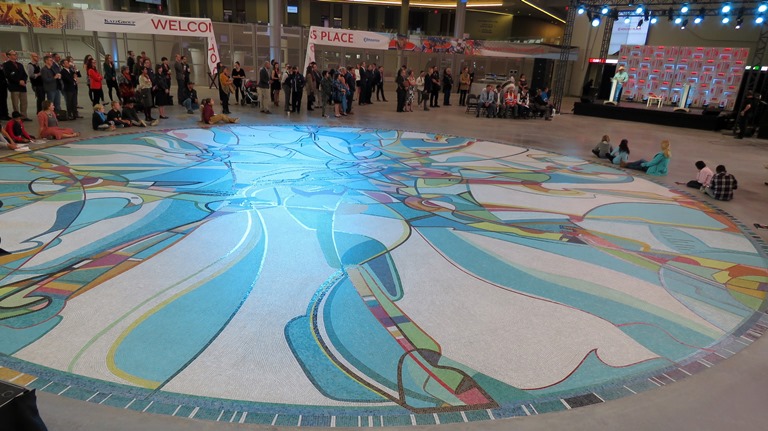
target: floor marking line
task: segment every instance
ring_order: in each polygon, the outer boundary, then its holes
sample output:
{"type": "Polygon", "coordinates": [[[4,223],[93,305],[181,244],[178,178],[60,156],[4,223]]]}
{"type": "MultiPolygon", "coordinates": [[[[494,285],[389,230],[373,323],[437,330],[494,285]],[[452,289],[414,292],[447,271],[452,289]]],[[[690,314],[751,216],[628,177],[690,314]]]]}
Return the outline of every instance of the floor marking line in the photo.
{"type": "Polygon", "coordinates": [[[460,413],[465,423],[468,422],[469,422],[464,411],[461,411],[460,413]]]}
{"type": "Polygon", "coordinates": [[[124,408],[124,409],[128,409],[136,400],[135,398],[131,400],[124,408]]]}
{"type": "Polygon", "coordinates": [[[143,412],[145,412],[153,405],[154,401],[153,399],[142,411],[143,412]]]}
{"type": "Polygon", "coordinates": [[[412,426],[416,426],[417,424],[415,416],[416,415],[410,414],[411,424],[412,426]]]}
{"type": "Polygon", "coordinates": [[[101,392],[97,392],[95,393],[86,400],[86,402],[90,402],[94,397],[100,393],[101,392]]]}
{"type": "Polygon", "coordinates": [[[224,413],[224,410],[222,410],[216,420],[216,422],[220,421],[224,413]]]}
{"type": "Polygon", "coordinates": [[[180,409],[181,409],[182,405],[178,405],[176,409],[174,411],[171,416],[176,416],[180,409]]]}
{"type": "Polygon", "coordinates": [[[438,415],[435,413],[433,413],[433,416],[435,420],[436,424],[436,425],[440,425],[440,421],[438,415]]]}
{"type": "Polygon", "coordinates": [[[689,376],[693,375],[687,371],[686,370],[682,368],[678,368],[678,370],[682,371],[684,373],[688,376],[689,376]]]}
{"type": "Polygon", "coordinates": [[[572,408],[564,399],[560,399],[561,403],[565,406],[567,410],[571,410],[572,408]]]}
{"type": "Polygon", "coordinates": [[[298,423],[297,426],[300,427],[302,422],[302,417],[303,419],[302,415],[299,415],[298,423]]]}
{"type": "Polygon", "coordinates": [[[108,396],[102,400],[102,401],[98,403],[99,405],[103,404],[106,400],[110,398],[112,394],[108,394],[108,396]]]}
{"type": "Polygon", "coordinates": [[[67,386],[67,387],[57,394],[57,395],[61,395],[65,393],[67,390],[71,388],[71,386],[67,386]]]}
{"type": "Polygon", "coordinates": [[[232,423],[233,423],[234,420],[238,412],[239,411],[234,411],[229,421],[227,422],[232,423]]]}
{"type": "Polygon", "coordinates": [[[636,392],[625,385],[623,387],[629,391],[633,394],[637,394],[637,392],[636,392]]]}
{"type": "Polygon", "coordinates": [[[538,415],[539,414],[534,405],[532,403],[528,405],[532,406],[531,407],[531,408],[536,415],[538,415]]]}
{"type": "Polygon", "coordinates": [[[604,398],[602,397],[598,394],[594,392],[592,393],[599,399],[600,399],[601,402],[605,402],[604,398]]]}
{"type": "Polygon", "coordinates": [[[199,411],[199,407],[195,407],[192,411],[188,416],[188,418],[194,418],[198,411],[199,411]]]}
{"type": "Polygon", "coordinates": [[[245,423],[245,422],[247,415],[248,412],[246,411],[245,410],[242,414],[241,419],[240,417],[239,423],[241,424],[245,423]]]}
{"type": "Polygon", "coordinates": [[[528,410],[525,405],[521,405],[522,408],[526,415],[529,416],[531,415],[529,411],[528,410]]]}
{"type": "Polygon", "coordinates": [[[275,414],[275,415],[271,423],[271,426],[275,426],[277,419],[279,415],[280,414],[275,414]]]}
{"type": "Polygon", "coordinates": [[[491,410],[490,409],[486,409],[486,411],[488,414],[491,420],[495,420],[496,419],[491,410]]]}

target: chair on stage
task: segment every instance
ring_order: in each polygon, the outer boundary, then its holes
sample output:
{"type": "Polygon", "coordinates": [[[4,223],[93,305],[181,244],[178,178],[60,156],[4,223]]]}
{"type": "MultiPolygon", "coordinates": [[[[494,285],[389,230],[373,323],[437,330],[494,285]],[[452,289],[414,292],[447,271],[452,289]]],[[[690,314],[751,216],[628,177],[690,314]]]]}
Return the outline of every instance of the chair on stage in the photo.
{"type": "Polygon", "coordinates": [[[664,96],[662,95],[658,95],[652,92],[648,93],[647,100],[647,107],[650,107],[652,104],[656,104],[657,109],[662,107],[663,106],[664,96]]]}

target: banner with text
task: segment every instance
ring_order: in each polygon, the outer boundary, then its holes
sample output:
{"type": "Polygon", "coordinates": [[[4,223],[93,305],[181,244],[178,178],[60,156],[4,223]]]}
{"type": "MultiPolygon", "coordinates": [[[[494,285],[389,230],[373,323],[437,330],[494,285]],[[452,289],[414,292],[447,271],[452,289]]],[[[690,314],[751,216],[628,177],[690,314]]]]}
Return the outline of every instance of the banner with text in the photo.
{"type": "Polygon", "coordinates": [[[126,33],[155,34],[194,37],[203,37],[208,39],[207,61],[211,73],[217,73],[216,66],[220,58],[212,23],[210,19],[177,17],[160,15],[137,13],[117,12],[94,10],[83,10],[84,20],[84,30],[90,31],[126,33]]]}
{"type": "MultiPolygon", "coordinates": [[[[315,45],[346,47],[358,49],[383,50],[393,50],[432,53],[449,53],[480,56],[514,58],[518,57],[556,59],[560,58],[561,49],[559,45],[513,43],[504,41],[486,41],[474,39],[464,39],[436,36],[410,36],[386,33],[381,33],[320,27],[310,27],[305,65],[315,60],[315,45]]],[[[579,52],[575,47],[569,50],[568,60],[576,60],[579,52]]]]}

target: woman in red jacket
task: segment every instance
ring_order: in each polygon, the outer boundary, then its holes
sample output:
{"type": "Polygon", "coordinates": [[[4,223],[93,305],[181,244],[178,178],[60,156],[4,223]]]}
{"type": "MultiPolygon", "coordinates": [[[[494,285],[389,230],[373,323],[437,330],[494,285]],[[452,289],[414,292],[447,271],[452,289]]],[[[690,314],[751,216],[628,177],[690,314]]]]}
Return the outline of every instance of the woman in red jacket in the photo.
{"type": "Polygon", "coordinates": [[[91,97],[92,106],[100,103],[104,98],[102,86],[103,84],[103,76],[99,72],[96,66],[95,58],[90,58],[86,66],[91,97]]]}

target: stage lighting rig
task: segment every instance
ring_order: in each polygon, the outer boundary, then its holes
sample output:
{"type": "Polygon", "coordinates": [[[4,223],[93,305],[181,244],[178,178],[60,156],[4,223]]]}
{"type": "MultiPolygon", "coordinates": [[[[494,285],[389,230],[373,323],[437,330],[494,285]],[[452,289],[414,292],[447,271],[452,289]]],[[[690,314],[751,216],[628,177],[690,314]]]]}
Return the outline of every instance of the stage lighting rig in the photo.
{"type": "Polygon", "coordinates": [[[609,6],[603,6],[601,10],[601,14],[603,15],[607,15],[610,10],[608,7],[609,6]]]}
{"type": "Polygon", "coordinates": [[[680,12],[684,14],[688,12],[689,10],[689,6],[687,3],[682,5],[680,12]]]}
{"type": "Polygon", "coordinates": [[[688,24],[689,20],[688,19],[684,19],[682,23],[681,28],[682,29],[684,30],[688,24]]]}
{"type": "Polygon", "coordinates": [[[758,6],[757,10],[759,13],[763,13],[767,11],[768,9],[768,5],[764,3],[763,3],[758,6]]]}
{"type": "Polygon", "coordinates": [[[594,16],[591,22],[591,25],[594,27],[598,27],[600,24],[600,20],[599,16],[594,16]]]}
{"type": "Polygon", "coordinates": [[[682,23],[683,20],[682,17],[677,16],[679,17],[675,18],[674,23],[678,25],[682,23]]]}
{"type": "Polygon", "coordinates": [[[656,23],[658,20],[656,16],[655,15],[651,17],[650,22],[652,24],[656,24],[656,23]]]}
{"type": "Polygon", "coordinates": [[[755,19],[755,23],[758,24],[763,24],[765,20],[765,19],[763,14],[759,14],[755,19]]]}
{"type": "Polygon", "coordinates": [[[581,5],[580,5],[577,10],[577,14],[582,15],[586,12],[586,10],[585,6],[581,5]]]}
{"type": "Polygon", "coordinates": [[[727,3],[723,5],[721,11],[724,14],[726,14],[730,12],[731,11],[731,7],[730,3],[727,3]]]}
{"type": "Polygon", "coordinates": [[[726,24],[730,22],[730,18],[728,16],[724,16],[721,21],[724,24],[726,24]]]}

